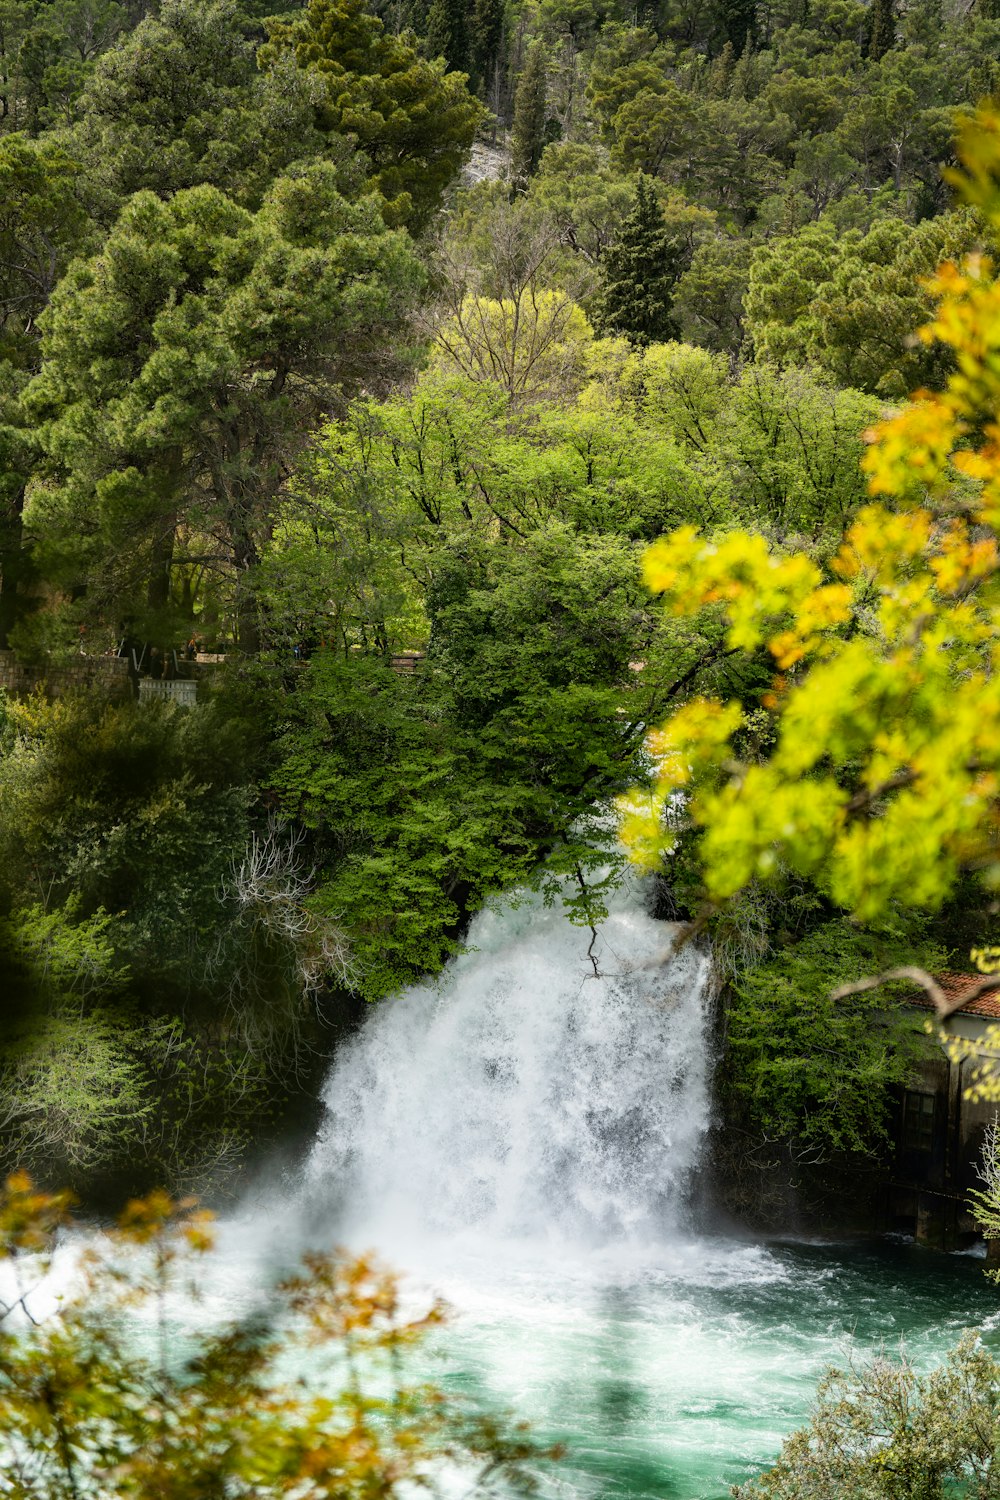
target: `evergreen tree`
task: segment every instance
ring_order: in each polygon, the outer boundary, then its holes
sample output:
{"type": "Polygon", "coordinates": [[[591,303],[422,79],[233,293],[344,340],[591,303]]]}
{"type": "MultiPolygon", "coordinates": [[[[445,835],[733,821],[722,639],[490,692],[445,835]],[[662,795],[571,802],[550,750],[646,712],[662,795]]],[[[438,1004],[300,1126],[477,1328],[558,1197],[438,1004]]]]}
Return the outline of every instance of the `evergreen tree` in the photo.
{"type": "Polygon", "coordinates": [[[139,617],[144,591],[150,616],[166,609],[192,534],[210,534],[219,574],[232,587],[240,648],[256,651],[258,620],[252,584],[260,540],[267,534],[289,451],[301,438],[326,391],[364,375],[395,337],[422,279],[408,235],[386,229],[379,201],[370,195],[353,206],[340,195],[335,164],[320,161],[276,181],[256,216],[208,185],[175,193],[165,204],[152,193],[135,193],[97,256],[76,259],[52,296],[44,325],[41,368],[23,397],[51,469],[49,488],[34,517],[51,565],[70,590],[85,581],[93,607],[139,617]]]}
{"type": "Polygon", "coordinates": [[[473,82],[478,91],[485,97],[485,92],[492,82],[501,59],[504,13],[503,0],[475,0],[472,18],[470,42],[470,63],[473,82]]]}
{"type": "Polygon", "coordinates": [[[432,57],[442,56],[451,70],[468,71],[470,64],[470,44],[466,0],[432,0],[428,13],[426,36],[428,54],[432,57]]]}
{"type": "Polygon", "coordinates": [[[516,89],[511,137],[511,177],[516,187],[523,189],[527,181],[537,170],[545,142],[547,82],[541,43],[536,41],[531,45],[516,89]]]}
{"type": "Polygon", "coordinates": [[[872,0],[869,15],[870,28],[868,42],[868,57],[876,62],[896,44],[896,22],[894,0],[872,0]]]}
{"type": "Polygon", "coordinates": [[[327,142],[314,125],[315,105],[306,79],[262,75],[235,0],[163,0],[162,4],[98,62],[79,98],[78,120],[67,135],[66,146],[78,161],[88,163],[85,185],[90,212],[109,229],[125,202],[135,193],[146,189],[162,197],[208,182],[247,207],[258,208],[269,184],[293,161],[323,154],[327,142]]]}
{"type": "Polygon", "coordinates": [[[756,0],[718,0],[717,9],[717,25],[723,42],[732,45],[734,51],[738,54],[754,44],[756,27],[756,0]]]}
{"type": "Polygon", "coordinates": [[[650,177],[639,174],[633,204],[604,260],[605,283],[597,322],[603,332],[623,334],[638,343],[660,342],[676,337],[677,327],[672,314],[672,302],[675,285],[683,269],[683,248],[667,229],[650,177]]]}
{"type": "Polygon", "coordinates": [[[364,153],[370,165],[370,185],[385,198],[387,218],[414,231],[422,231],[439,207],[442,197],[465,160],[485,112],[468,91],[465,78],[440,63],[419,57],[407,37],[387,32],[381,20],[368,10],[363,0],[312,0],[299,11],[267,21],[268,41],[257,56],[262,68],[275,71],[278,85],[283,77],[282,64],[291,60],[325,84],[315,117],[330,140],[348,134],[364,153]]]}
{"type": "Polygon", "coordinates": [[[733,71],[730,83],[729,96],[732,100],[752,101],[758,97],[767,80],[766,68],[749,41],[740,54],[733,71]]]}
{"type": "Polygon", "coordinates": [[[34,143],[19,133],[0,138],[0,650],[9,647],[9,632],[26,603],[24,586],[30,577],[29,553],[24,544],[23,509],[31,473],[38,456],[34,426],[20,404],[20,393],[29,375],[37,369],[39,358],[39,319],[61,275],[86,238],[89,224],[79,200],[79,167],[49,139],[34,143]]]}
{"type": "Polygon", "coordinates": [[[714,60],[709,68],[707,82],[707,92],[712,99],[720,99],[728,97],[732,84],[736,60],[735,51],[732,42],[727,40],[721,52],[714,60]]]}
{"type": "MultiPolygon", "coordinates": [[[[900,17],[900,27],[896,40],[898,45],[907,48],[921,46],[927,49],[930,56],[938,51],[948,22],[945,17],[943,0],[911,0],[900,17]]],[[[981,90],[977,89],[970,79],[970,88],[965,97],[972,101],[992,91],[988,87],[981,90]]]]}
{"type": "Polygon", "coordinates": [[[441,57],[449,61],[452,43],[446,0],[432,0],[427,15],[423,50],[428,57],[433,58],[441,57]]]}

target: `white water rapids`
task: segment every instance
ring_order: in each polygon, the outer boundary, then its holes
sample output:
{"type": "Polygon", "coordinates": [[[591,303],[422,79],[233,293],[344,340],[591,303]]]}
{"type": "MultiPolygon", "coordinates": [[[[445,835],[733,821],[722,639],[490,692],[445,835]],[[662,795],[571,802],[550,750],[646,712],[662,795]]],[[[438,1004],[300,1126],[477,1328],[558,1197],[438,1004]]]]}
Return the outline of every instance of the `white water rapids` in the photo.
{"type": "Polygon", "coordinates": [[[492,1406],[508,1407],[569,1450],[545,1492],[593,1500],[717,1500],[774,1456],[783,1437],[803,1420],[816,1380],[854,1334],[863,1347],[904,1336],[917,1360],[936,1358],[964,1326],[986,1317],[995,1302],[972,1261],[929,1256],[910,1247],[763,1246],[699,1233],[689,1209],[710,1121],[712,979],[709,958],[692,946],[665,962],[674,929],[648,915],[649,888],[636,878],[621,887],[599,932],[597,979],[586,956],[590,933],[532,896],[480,914],[472,923],[466,951],[436,980],[375,1006],[335,1060],[324,1090],[326,1118],[296,1190],[306,1240],[375,1248],[386,1260],[447,1297],[454,1311],[433,1377],[468,1390],[492,1406]]]}
{"type": "Polygon", "coordinates": [[[664,964],[673,929],[650,918],[641,881],[621,889],[595,946],[601,977],[595,978],[586,955],[590,934],[533,896],[481,914],[471,925],[467,951],[440,978],[373,1006],[354,1036],[340,1048],[325,1087],[326,1119],[303,1171],[280,1188],[272,1184],[220,1226],[220,1254],[206,1270],[203,1299],[176,1308],[179,1330],[268,1304],[268,1287],[307,1245],[372,1248],[406,1276],[418,1300],[430,1289],[448,1298],[453,1317],[425,1354],[430,1379],[529,1421],[543,1440],[565,1442],[568,1456],[541,1477],[544,1500],[723,1500],[730,1485],[767,1465],[790,1430],[802,1423],[818,1377],[853,1337],[862,1350],[903,1338],[918,1363],[935,1361],[965,1326],[999,1321],[996,1296],[975,1262],[898,1245],[757,1244],[700,1232],[690,1210],[710,1117],[710,962],[692,946],[664,964]]]}
{"type": "Polygon", "coordinates": [[[356,1037],[341,1049],[325,1088],[326,1120],[306,1168],[306,1190],[311,1200],[336,1207],[342,1232],[409,1260],[415,1245],[432,1241],[496,1247],[516,1241],[592,1247],[647,1242],[677,1231],[709,1118],[708,959],[692,947],[667,960],[671,929],[646,914],[642,890],[626,885],[616,895],[595,947],[599,978],[586,958],[590,932],[571,925],[560,908],[545,908],[537,897],[476,917],[469,935],[470,950],[453,962],[439,982],[421,985],[379,1005],[356,1037]]]}

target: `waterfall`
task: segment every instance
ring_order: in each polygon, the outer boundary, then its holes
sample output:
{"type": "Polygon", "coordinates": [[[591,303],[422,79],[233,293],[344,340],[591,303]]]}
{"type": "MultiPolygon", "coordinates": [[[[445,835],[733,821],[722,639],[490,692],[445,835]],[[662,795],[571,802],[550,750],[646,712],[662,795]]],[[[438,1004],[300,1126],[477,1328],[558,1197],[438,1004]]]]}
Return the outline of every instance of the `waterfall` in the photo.
{"type": "Polygon", "coordinates": [[[717,1500],[773,1460],[784,1436],[806,1420],[821,1371],[852,1357],[845,1345],[853,1336],[862,1351],[906,1341],[923,1366],[941,1355],[963,1327],[995,1314],[990,1291],[972,1262],[917,1257],[910,1246],[764,1245],[694,1232],[686,1212],[710,1114],[710,961],[691,945],[663,963],[674,929],[648,915],[648,889],[635,878],[617,893],[596,945],[600,978],[587,961],[590,932],[570,925],[565,912],[529,894],[477,916],[468,933],[469,948],[439,978],[372,1007],[350,1042],[341,1046],[325,1087],[326,1118],[301,1178],[282,1194],[271,1184],[225,1230],[225,1258],[217,1282],[184,1308],[193,1328],[214,1312],[267,1311],[270,1283],[287,1272],[294,1245],[367,1249],[402,1274],[406,1312],[419,1315],[433,1291],[449,1302],[449,1323],[406,1367],[407,1378],[427,1379],[491,1412],[512,1411],[529,1420],[540,1440],[566,1444],[566,1460],[540,1476],[539,1500],[717,1500]]]}
{"type": "Polygon", "coordinates": [[[566,1443],[567,1459],[541,1478],[540,1500],[717,1500],[773,1460],[783,1437],[805,1421],[822,1369],[851,1357],[844,1344],[853,1336],[862,1350],[906,1340],[923,1365],[940,1356],[964,1326],[995,1314],[990,1291],[972,1261],[935,1262],[905,1246],[762,1245],[694,1232],[685,1212],[710,1118],[710,961],[692,945],[664,964],[673,929],[648,915],[648,887],[634,878],[617,893],[596,945],[600,979],[587,961],[590,932],[570,925],[565,912],[529,894],[477,916],[468,933],[469,948],[440,977],[375,1005],[337,1057],[325,1086],[326,1117],[303,1174],[285,1194],[268,1187],[224,1230],[226,1255],[217,1283],[184,1310],[195,1328],[213,1311],[258,1310],[260,1290],[287,1271],[293,1245],[366,1249],[403,1274],[406,1312],[425,1310],[430,1292],[446,1297],[451,1318],[410,1371],[495,1411],[511,1410],[529,1420],[541,1440],[566,1443]]]}
{"type": "Polygon", "coordinates": [[[664,961],[674,928],[649,916],[647,883],[631,878],[616,893],[594,949],[600,973],[596,978],[587,956],[590,932],[570,924],[563,910],[527,893],[475,917],[465,951],[438,978],[375,1006],[355,1036],[341,1048],[325,1087],[325,1120],[306,1169],[306,1197],[336,1215],[342,1235],[404,1254],[416,1239],[557,1240],[598,1245],[659,1238],[680,1228],[685,1197],[708,1121],[710,1064],[706,997],[710,986],[710,961],[692,946],[664,961]]]}

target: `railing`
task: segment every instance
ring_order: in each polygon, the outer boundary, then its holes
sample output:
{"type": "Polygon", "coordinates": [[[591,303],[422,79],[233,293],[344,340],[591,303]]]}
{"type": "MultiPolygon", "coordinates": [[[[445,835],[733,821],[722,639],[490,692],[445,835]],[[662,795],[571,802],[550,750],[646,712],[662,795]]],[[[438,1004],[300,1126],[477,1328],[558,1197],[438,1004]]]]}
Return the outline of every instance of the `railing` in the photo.
{"type": "Polygon", "coordinates": [[[156,699],[167,699],[188,707],[194,707],[197,702],[197,682],[190,679],[179,679],[158,680],[150,678],[139,678],[139,703],[156,699]]]}
{"type": "MultiPolygon", "coordinates": [[[[199,652],[193,660],[174,651],[155,664],[160,672],[169,672],[169,676],[147,676],[150,664],[145,651],[129,653],[121,656],[80,653],[58,664],[28,666],[19,662],[13,651],[3,650],[0,654],[0,688],[15,697],[24,697],[39,687],[52,699],[85,691],[112,697],[126,696],[137,691],[141,702],[163,697],[190,706],[196,702],[198,681],[210,677],[228,658],[221,653],[199,652]]],[[[425,657],[425,651],[410,650],[392,654],[388,661],[395,672],[408,675],[419,669],[425,657]]],[[[285,671],[306,666],[301,659],[281,664],[271,663],[274,670],[285,671]]]]}

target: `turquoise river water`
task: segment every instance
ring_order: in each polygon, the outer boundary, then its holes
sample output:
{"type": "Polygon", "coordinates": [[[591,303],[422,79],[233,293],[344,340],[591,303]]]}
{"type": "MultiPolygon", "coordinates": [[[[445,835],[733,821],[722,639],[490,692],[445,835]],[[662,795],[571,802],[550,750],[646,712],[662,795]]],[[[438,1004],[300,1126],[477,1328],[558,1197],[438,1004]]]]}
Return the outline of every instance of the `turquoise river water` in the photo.
{"type": "Polygon", "coordinates": [[[287,1253],[291,1240],[373,1247],[420,1287],[442,1293],[454,1309],[433,1362],[433,1378],[528,1419],[541,1437],[566,1443],[566,1458],[543,1477],[544,1494],[586,1500],[715,1500],[774,1458],[784,1436],[803,1422],[818,1377],[829,1364],[902,1342],[916,1363],[930,1365],[969,1327],[1000,1328],[1000,1297],[974,1256],[941,1256],[908,1244],[751,1243],[713,1235],[692,1214],[711,1116],[713,981],[709,955],[689,948],[670,956],[671,929],[648,916],[645,891],[638,885],[621,891],[601,932],[598,979],[587,962],[588,935],[570,926],[562,912],[530,898],[476,918],[466,952],[442,978],[378,1006],[339,1054],[325,1089],[326,1121],[300,1179],[236,1217],[224,1234],[227,1253],[244,1290],[287,1253]]]}

